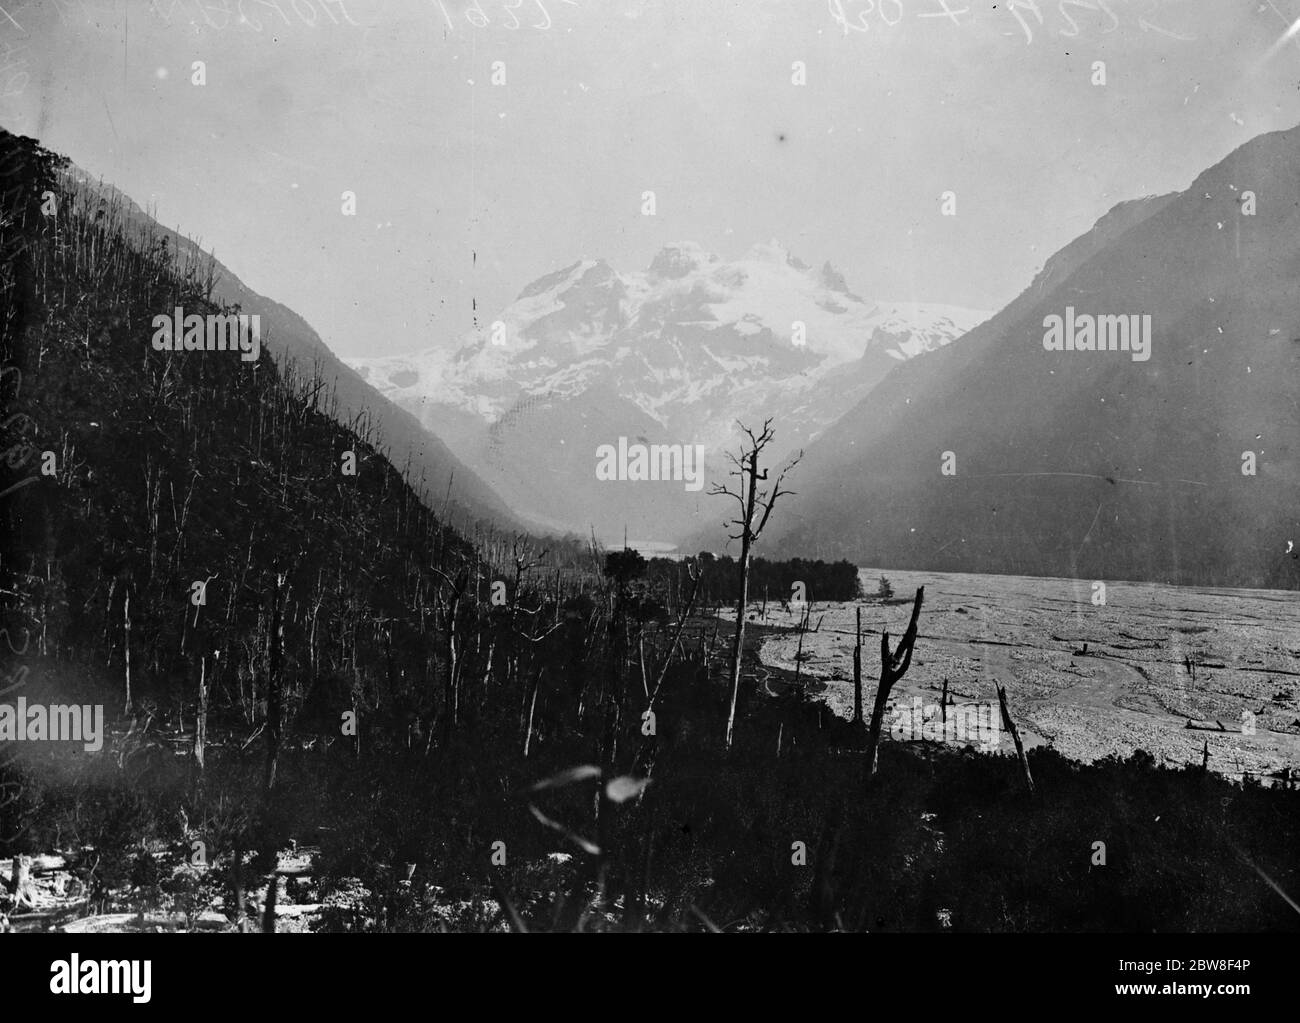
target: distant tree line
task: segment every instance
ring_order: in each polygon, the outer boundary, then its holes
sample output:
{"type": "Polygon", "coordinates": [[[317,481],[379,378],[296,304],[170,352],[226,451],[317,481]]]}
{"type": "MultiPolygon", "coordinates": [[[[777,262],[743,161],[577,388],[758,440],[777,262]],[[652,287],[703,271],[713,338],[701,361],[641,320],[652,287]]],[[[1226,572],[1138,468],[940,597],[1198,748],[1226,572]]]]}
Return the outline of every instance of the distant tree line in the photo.
{"type": "MultiPolygon", "coordinates": [[[[756,558],[751,563],[749,593],[750,600],[789,600],[796,583],[803,583],[805,600],[814,601],[850,601],[863,596],[857,565],[845,560],[833,562],[801,559],[775,560],[756,558]]],[[[701,553],[698,559],[707,567],[701,594],[707,602],[725,602],[737,600],[740,590],[740,565],[735,558],[701,553]]],[[[656,558],[649,561],[647,574],[651,582],[676,578],[681,571],[680,564],[669,559],[656,558]]]]}

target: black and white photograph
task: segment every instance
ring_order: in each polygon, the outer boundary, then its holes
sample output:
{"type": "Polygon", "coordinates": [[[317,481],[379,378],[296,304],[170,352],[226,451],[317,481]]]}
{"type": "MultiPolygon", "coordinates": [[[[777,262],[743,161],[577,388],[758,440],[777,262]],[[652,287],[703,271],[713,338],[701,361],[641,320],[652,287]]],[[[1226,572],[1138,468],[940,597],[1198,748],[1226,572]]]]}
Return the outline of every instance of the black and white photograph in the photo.
{"type": "MultiPolygon", "coordinates": [[[[40,1003],[190,1009],[199,957],[176,934],[872,934],[827,980],[871,964],[879,980],[923,990],[977,961],[987,989],[1110,1005],[1263,1009],[1266,961],[1300,930],[1300,0],[0,0],[0,931],[33,968],[22,983],[40,1003]]],[[[328,1008],[330,972],[401,945],[449,984],[466,949],[410,938],[294,942],[328,1008]]],[[[501,991],[502,1005],[579,1005],[582,970],[637,978],[657,960],[598,941],[579,959],[531,939],[554,963],[555,994],[501,991]]],[[[204,947],[242,974],[277,958],[221,936],[204,947]]],[[[492,952],[527,959],[530,938],[492,952]]]]}

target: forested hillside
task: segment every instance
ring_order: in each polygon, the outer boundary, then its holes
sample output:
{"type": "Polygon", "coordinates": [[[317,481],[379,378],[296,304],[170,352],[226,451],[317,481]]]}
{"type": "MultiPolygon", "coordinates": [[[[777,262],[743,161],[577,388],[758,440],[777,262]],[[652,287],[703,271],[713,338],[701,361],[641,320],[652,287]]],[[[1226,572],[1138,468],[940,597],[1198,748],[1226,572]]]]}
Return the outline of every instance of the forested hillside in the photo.
{"type": "Polygon", "coordinates": [[[6,291],[18,299],[5,323],[6,389],[13,492],[5,504],[10,554],[4,559],[9,635],[31,635],[30,651],[55,659],[59,667],[44,679],[54,693],[92,681],[116,685],[126,711],[142,700],[193,692],[201,676],[216,700],[232,702],[252,721],[276,698],[262,664],[283,650],[276,681],[290,703],[308,699],[312,687],[375,705],[409,690],[428,668],[436,575],[469,571],[475,560],[468,544],[444,527],[368,439],[365,420],[349,432],[325,413],[336,396],[317,379],[278,370],[265,352],[253,363],[230,351],[158,352],[151,347],[153,315],[181,306],[187,315],[223,312],[211,301],[211,266],[155,238],[131,233],[114,201],[68,176],[61,161],[25,140],[5,135],[6,291]]]}

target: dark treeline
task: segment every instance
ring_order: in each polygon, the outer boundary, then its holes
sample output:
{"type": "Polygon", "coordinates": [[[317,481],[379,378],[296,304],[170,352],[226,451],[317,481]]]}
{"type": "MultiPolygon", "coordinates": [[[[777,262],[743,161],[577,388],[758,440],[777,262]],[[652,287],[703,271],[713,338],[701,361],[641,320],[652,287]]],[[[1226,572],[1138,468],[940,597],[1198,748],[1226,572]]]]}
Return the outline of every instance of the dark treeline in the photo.
{"type": "Polygon", "coordinates": [[[971,533],[966,543],[949,544],[933,535],[900,535],[891,543],[885,543],[867,529],[836,531],[807,522],[798,536],[798,548],[827,557],[854,559],[858,565],[891,565],[900,570],[924,572],[1017,575],[1047,578],[1080,578],[1148,581],[1177,586],[1212,586],[1300,590],[1300,552],[1283,549],[1245,558],[1239,552],[1218,554],[1214,559],[1187,558],[1171,569],[1157,553],[1136,554],[1130,544],[1093,538],[1083,547],[1065,531],[1048,539],[1036,536],[1033,543],[1000,535],[987,539],[971,533]]]}
{"type": "MultiPolygon", "coordinates": [[[[863,596],[858,567],[847,561],[829,562],[803,559],[773,560],[757,557],[752,560],[750,572],[750,593],[752,599],[769,599],[773,602],[790,601],[796,584],[803,584],[805,601],[852,601],[863,596]]],[[[707,565],[707,576],[702,588],[703,597],[712,605],[734,602],[740,593],[740,568],[738,560],[726,555],[717,556],[702,553],[699,559],[707,565]]],[[[681,574],[680,562],[655,557],[648,562],[647,576],[651,581],[669,583],[677,581],[681,574]]]]}
{"type": "MultiPolygon", "coordinates": [[[[1296,792],[1243,788],[1201,772],[1157,771],[1147,757],[1081,768],[1046,750],[1030,751],[1038,803],[1025,799],[1014,762],[886,742],[875,783],[865,785],[862,729],[835,719],[794,691],[766,697],[767,669],[746,662],[732,750],[723,750],[729,704],[726,625],[705,612],[734,598],[737,567],[731,558],[646,562],[569,539],[551,544],[482,528],[468,537],[451,530],[374,444],[364,417],[346,427],[331,419],[332,388],[313,368],[242,362],[236,352],[153,352],[149,342],[155,313],[213,313],[210,267],[126,227],[111,202],[32,141],[0,132],[0,396],[4,403],[3,549],[0,553],[0,699],[105,704],[110,727],[101,754],[52,743],[0,744],[0,857],[54,850],[68,857],[88,898],[83,911],[213,905],[238,920],[291,840],[318,845],[316,902],[361,883],[364,906],[320,919],[329,928],[425,930],[509,925],[518,929],[1253,929],[1292,926],[1292,910],[1231,853],[1239,846],[1286,891],[1298,884],[1296,792]],[[198,876],[173,870],[201,840],[213,869],[198,876]],[[1092,870],[1089,848],[1106,840],[1113,866],[1092,870]]],[[[802,581],[809,601],[857,599],[857,571],[850,563],[755,562],[749,594],[777,602],[802,581]]]]}

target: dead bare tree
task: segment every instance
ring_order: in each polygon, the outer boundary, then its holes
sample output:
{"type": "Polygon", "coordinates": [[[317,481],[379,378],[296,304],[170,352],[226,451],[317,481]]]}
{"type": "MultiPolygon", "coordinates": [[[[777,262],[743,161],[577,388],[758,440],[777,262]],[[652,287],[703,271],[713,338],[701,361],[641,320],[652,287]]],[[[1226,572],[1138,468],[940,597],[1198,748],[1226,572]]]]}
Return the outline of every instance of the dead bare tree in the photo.
{"type": "Polygon", "coordinates": [[[125,708],[124,713],[130,714],[132,710],[131,679],[130,651],[131,645],[130,590],[129,585],[125,590],[123,611],[124,625],[124,652],[125,674],[125,708]]]}
{"type": "Polygon", "coordinates": [[[860,605],[856,610],[856,636],[853,657],[854,685],[854,707],[853,724],[860,727],[863,721],[862,698],[861,653],[862,644],[861,611],[860,605]]]}
{"type": "Polygon", "coordinates": [[[735,630],[732,648],[731,681],[731,697],[726,730],[725,747],[728,751],[732,745],[741,669],[751,550],[762,534],[778,498],[795,492],[782,489],[782,482],[802,458],[802,451],[795,455],[780,473],[770,490],[758,485],[768,480],[768,470],[760,470],[759,461],[763,451],[775,439],[770,417],[757,434],[742,424],[738,424],[748,438],[748,444],[743,444],[739,457],[728,452],[728,458],[735,467],[729,474],[739,480],[735,491],[722,484],[712,484],[709,495],[725,495],[734,498],[740,506],[739,516],[725,524],[739,529],[729,538],[741,540],[741,554],[739,559],[740,581],[735,630]],[[755,515],[761,508],[761,514],[755,526],[755,515]]]}
{"type": "Polygon", "coordinates": [[[446,742],[459,721],[459,687],[460,675],[463,669],[462,658],[464,642],[462,617],[460,613],[462,602],[467,596],[469,573],[467,568],[461,567],[454,579],[437,568],[432,569],[449,586],[450,594],[446,604],[446,647],[447,675],[444,687],[443,728],[443,738],[446,742]]]}
{"type": "Polygon", "coordinates": [[[32,857],[25,855],[14,855],[12,862],[12,872],[9,887],[15,908],[26,906],[34,909],[36,905],[35,900],[36,891],[32,876],[32,857]]]}
{"type": "Polygon", "coordinates": [[[649,692],[646,710],[652,709],[668,672],[675,652],[678,646],[683,629],[695,605],[703,575],[703,568],[698,561],[692,560],[687,562],[687,574],[693,585],[689,598],[680,611],[666,659],[662,665],[653,690],[649,692]]]}
{"type": "Polygon", "coordinates": [[[195,763],[200,773],[204,770],[205,766],[207,726],[209,693],[206,675],[206,656],[201,654],[198,690],[198,701],[196,711],[194,744],[193,749],[195,763]]]}
{"type": "Polygon", "coordinates": [[[269,628],[267,636],[267,746],[263,788],[265,798],[268,802],[276,781],[283,723],[283,681],[282,677],[284,638],[283,620],[286,597],[285,587],[288,574],[277,562],[273,568],[273,588],[271,592],[271,611],[269,628]]]}
{"type": "Polygon", "coordinates": [[[1032,797],[1035,791],[1034,785],[1028,762],[1018,730],[1009,712],[1004,687],[995,680],[995,685],[999,700],[1002,721],[1004,726],[1011,734],[1027,788],[1028,794],[1032,797]]]}
{"type": "Polygon", "coordinates": [[[882,631],[881,644],[881,676],[876,695],[866,744],[866,760],[868,781],[876,775],[878,746],[886,705],[893,687],[906,673],[909,668],[916,638],[919,613],[923,602],[924,586],[917,588],[908,628],[894,651],[890,651],[888,630],[882,631]]]}

